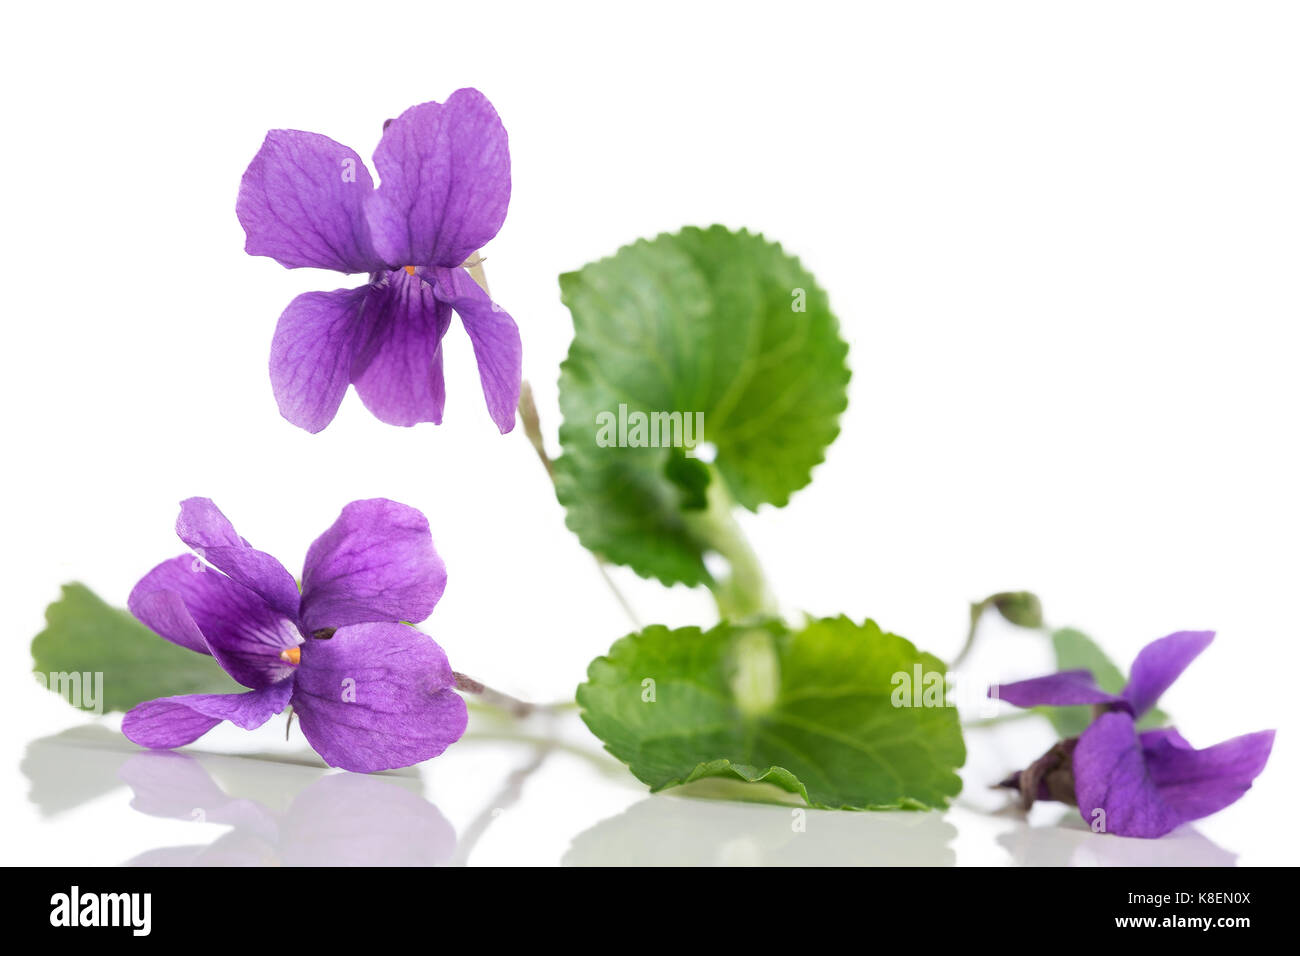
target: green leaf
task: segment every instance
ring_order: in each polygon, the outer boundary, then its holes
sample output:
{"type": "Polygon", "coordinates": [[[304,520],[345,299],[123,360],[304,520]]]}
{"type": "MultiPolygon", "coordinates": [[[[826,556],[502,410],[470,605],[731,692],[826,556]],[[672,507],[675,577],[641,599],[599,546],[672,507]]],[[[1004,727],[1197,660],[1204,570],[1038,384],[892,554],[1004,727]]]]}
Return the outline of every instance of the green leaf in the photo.
{"type": "MultiPolygon", "coordinates": [[[[1085,669],[1091,671],[1098,685],[1109,693],[1118,694],[1126,684],[1125,676],[1098,645],[1082,632],[1067,627],[1052,633],[1052,642],[1058,670],[1085,669]]],[[[1082,733],[1093,720],[1090,706],[1073,707],[1046,707],[1040,708],[1063,738],[1076,736],[1082,733]]],[[[1162,726],[1168,722],[1168,716],[1157,709],[1152,709],[1138,723],[1141,728],[1162,726]]]]}
{"type": "Polygon", "coordinates": [[[69,701],[83,708],[101,703],[91,700],[93,675],[102,674],[103,711],[126,711],[140,702],[164,696],[194,693],[230,693],[245,690],[226,675],[212,657],[174,645],[146,628],[126,611],[108,605],[82,583],[64,584],[61,599],[46,608],[46,628],[33,639],[31,647],[35,673],[46,682],[47,687],[68,699],[69,688],[75,687],[81,698],[69,701]]]}
{"type": "Polygon", "coordinates": [[[921,702],[921,687],[910,686],[918,673],[944,675],[943,662],[868,621],[861,625],[840,617],[812,621],[797,633],[775,619],[749,625],[721,624],[712,629],[651,627],[615,642],[608,655],[594,660],[577,696],[585,723],[632,772],[655,791],[712,776],[773,783],[817,807],[859,809],[943,807],[962,785],[954,770],[964,763],[965,751],[956,709],[948,706],[895,706],[896,701],[921,702]],[[916,697],[899,697],[902,687],[912,687],[916,697]]]}
{"type": "MultiPolygon", "coordinates": [[[[798,261],[761,236],[714,226],[640,241],[560,279],[562,298],[574,317],[575,336],[560,377],[562,454],[556,463],[557,493],[567,512],[567,522],[585,546],[605,558],[667,583],[710,583],[703,559],[710,540],[693,513],[704,508],[703,484],[721,480],[731,500],[753,510],[763,503],[784,506],[792,493],[807,484],[839,430],[838,417],[847,405],[847,349],[825,294],[798,261]],[[663,438],[658,427],[641,435],[629,427],[622,447],[601,445],[602,424],[619,417],[621,406],[630,425],[640,415],[681,412],[683,425],[703,414],[703,434],[691,436],[716,448],[716,460],[707,468],[688,469],[666,447],[629,447],[634,441],[663,438]]],[[[603,433],[618,442],[618,431],[603,433]]]]}

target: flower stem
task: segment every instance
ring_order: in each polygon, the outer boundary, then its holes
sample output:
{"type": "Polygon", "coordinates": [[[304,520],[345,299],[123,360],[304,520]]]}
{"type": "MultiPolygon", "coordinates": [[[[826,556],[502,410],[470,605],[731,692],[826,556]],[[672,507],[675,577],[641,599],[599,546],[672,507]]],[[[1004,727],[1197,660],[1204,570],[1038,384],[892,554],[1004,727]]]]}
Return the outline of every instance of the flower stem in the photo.
{"type": "Polygon", "coordinates": [[[948,670],[956,670],[969,655],[974,646],[980,622],[984,613],[992,604],[994,598],[990,597],[978,602],[972,603],[970,607],[970,621],[966,640],[958,653],[948,665],[948,670]]]}
{"type": "Polygon", "coordinates": [[[959,652],[949,665],[950,670],[956,670],[972,651],[981,619],[990,608],[996,609],[1004,620],[1016,627],[1031,630],[1040,630],[1045,628],[1042,603],[1035,593],[1026,591],[1002,591],[989,596],[981,601],[972,603],[970,609],[970,624],[966,640],[959,652]]]}
{"type": "Polygon", "coordinates": [[[483,264],[485,260],[480,252],[475,252],[463,265],[477,284],[481,287],[484,292],[490,297],[490,293],[483,264]]]}
{"type": "MultiPolygon", "coordinates": [[[[537,455],[553,485],[556,477],[553,462],[546,450],[539,419],[531,387],[527,380],[522,380],[518,404],[518,412],[525,434],[537,455]]],[[[600,575],[635,629],[639,631],[643,626],[631,605],[608,573],[607,563],[601,555],[593,554],[600,575]]],[[[464,262],[464,267],[479,286],[490,296],[490,292],[483,264],[484,258],[477,252],[464,262]]]]}
{"type": "Polygon", "coordinates": [[[464,694],[473,694],[485,704],[502,710],[517,718],[527,717],[537,713],[555,713],[564,708],[558,705],[545,705],[528,702],[488,687],[482,683],[462,673],[453,672],[454,688],[464,694]]]}
{"type": "Polygon", "coordinates": [[[518,413],[524,429],[524,433],[533,447],[549,478],[554,484],[555,476],[553,463],[546,450],[540,427],[540,419],[536,407],[531,387],[527,380],[522,380],[518,405],[518,413]]]}
{"type": "MultiPolygon", "coordinates": [[[[521,384],[520,396],[518,407],[519,415],[524,427],[524,433],[529,440],[553,485],[555,481],[555,473],[552,460],[546,450],[540,427],[540,420],[529,383],[525,380],[521,384]]],[[[631,605],[613,580],[608,571],[607,563],[602,556],[593,553],[597,568],[606,585],[617,601],[634,628],[639,631],[643,626],[631,605]]]]}
{"type": "Polygon", "coordinates": [[[993,727],[1043,716],[1036,710],[1025,710],[993,717],[970,720],[962,723],[963,729],[969,729],[993,727]]]}

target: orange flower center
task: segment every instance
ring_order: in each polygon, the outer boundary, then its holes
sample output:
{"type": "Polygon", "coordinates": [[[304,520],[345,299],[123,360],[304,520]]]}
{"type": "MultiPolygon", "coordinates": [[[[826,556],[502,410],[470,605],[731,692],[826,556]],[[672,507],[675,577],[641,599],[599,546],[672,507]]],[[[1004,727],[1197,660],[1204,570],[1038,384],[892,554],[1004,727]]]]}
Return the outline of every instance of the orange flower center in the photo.
{"type": "Polygon", "coordinates": [[[297,646],[281,650],[280,659],[289,663],[295,667],[300,663],[301,655],[301,649],[297,646]]]}

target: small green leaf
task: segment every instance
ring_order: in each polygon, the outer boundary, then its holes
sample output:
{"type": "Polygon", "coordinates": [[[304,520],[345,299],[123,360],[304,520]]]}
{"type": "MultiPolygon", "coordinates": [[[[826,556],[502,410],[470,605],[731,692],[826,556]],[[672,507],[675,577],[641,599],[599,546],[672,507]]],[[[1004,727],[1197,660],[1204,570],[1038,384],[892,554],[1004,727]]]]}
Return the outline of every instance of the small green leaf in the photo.
{"type": "Polygon", "coordinates": [[[227,693],[245,690],[226,675],[212,657],[177,646],[149,630],[126,611],[108,605],[82,583],[64,584],[61,599],[46,608],[46,628],[32,640],[33,671],[53,690],[66,696],[69,687],[76,686],[81,698],[72,702],[83,708],[102,705],[103,711],[126,711],[140,702],[164,696],[194,693],[227,693]],[[91,687],[86,684],[102,673],[102,702],[92,701],[91,687]]]}
{"type": "MultiPolygon", "coordinates": [[[[1052,633],[1052,642],[1058,670],[1084,669],[1091,671],[1098,685],[1109,693],[1118,694],[1127,683],[1124,675],[1099,646],[1082,632],[1067,627],[1052,633]]],[[[1063,738],[1073,737],[1082,733],[1093,720],[1090,706],[1073,707],[1046,707],[1040,708],[1063,738]]],[[[1157,709],[1152,709],[1138,722],[1141,728],[1157,727],[1168,723],[1168,716],[1157,709]]]]}
{"type": "Polygon", "coordinates": [[[859,625],[842,617],[814,620],[797,633],[773,619],[750,625],[720,624],[712,629],[651,627],[615,642],[608,655],[594,660],[577,696],[585,723],[632,772],[655,791],[711,776],[773,783],[817,807],[859,809],[943,807],[961,788],[955,771],[966,759],[956,708],[940,706],[895,706],[896,702],[922,703],[922,687],[912,685],[919,675],[934,675],[942,687],[944,664],[902,638],[882,632],[873,621],[859,625]]]}
{"type": "Polygon", "coordinates": [[[575,336],[560,378],[562,456],[556,461],[557,495],[567,511],[567,523],[586,547],[607,559],[669,584],[711,582],[702,559],[710,544],[689,513],[702,507],[705,477],[724,482],[729,499],[752,510],[765,503],[783,506],[808,480],[839,431],[838,417],[847,405],[847,350],[824,293],[797,260],[760,236],[716,226],[706,230],[692,228],[622,248],[616,255],[560,277],[562,297],[574,317],[575,336]],[[702,414],[702,434],[691,434],[692,441],[712,444],[717,456],[709,467],[686,470],[660,438],[685,437],[685,424],[697,422],[702,414]],[[636,416],[681,414],[682,429],[667,417],[637,433],[636,416]],[[610,430],[611,420],[629,425],[610,430]],[[642,439],[660,447],[639,447],[642,439]]]}

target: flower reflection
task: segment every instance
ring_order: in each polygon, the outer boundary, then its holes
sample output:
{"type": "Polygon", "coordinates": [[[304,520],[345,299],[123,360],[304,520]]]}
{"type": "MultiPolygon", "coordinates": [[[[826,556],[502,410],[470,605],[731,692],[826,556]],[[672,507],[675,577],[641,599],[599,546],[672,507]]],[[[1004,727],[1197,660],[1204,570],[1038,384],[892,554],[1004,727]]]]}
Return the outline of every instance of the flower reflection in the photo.
{"type": "Polygon", "coordinates": [[[1053,825],[1031,826],[1022,816],[1013,828],[997,837],[998,843],[1010,853],[1015,864],[1023,866],[1057,866],[1226,867],[1236,865],[1236,855],[1216,844],[1191,827],[1184,825],[1158,841],[1094,834],[1074,811],[1067,811],[1053,825]]]}
{"type": "Polygon", "coordinates": [[[233,830],[209,845],[160,848],[134,857],[127,865],[198,866],[282,865],[289,866],[331,866],[346,865],[429,866],[445,864],[454,854],[457,839],[453,828],[434,805],[399,784],[375,776],[333,773],[318,777],[295,795],[287,810],[280,814],[253,800],[232,797],[218,786],[199,761],[183,753],[143,752],[130,757],[118,774],[133,792],[132,808],[150,815],[229,825],[233,830]]]}
{"type": "Polygon", "coordinates": [[[370,776],[328,771],[311,758],[304,763],[291,755],[237,756],[138,750],[121,736],[99,725],[82,726],[30,742],[20,768],[30,783],[29,798],[44,817],[56,816],[127,786],[131,793],[130,807],[147,816],[223,826],[227,831],[212,841],[212,827],[198,826],[195,844],[147,850],[127,862],[134,866],[365,865],[421,866],[446,864],[454,857],[457,841],[455,831],[439,810],[422,796],[419,775],[409,772],[370,776]]]}

